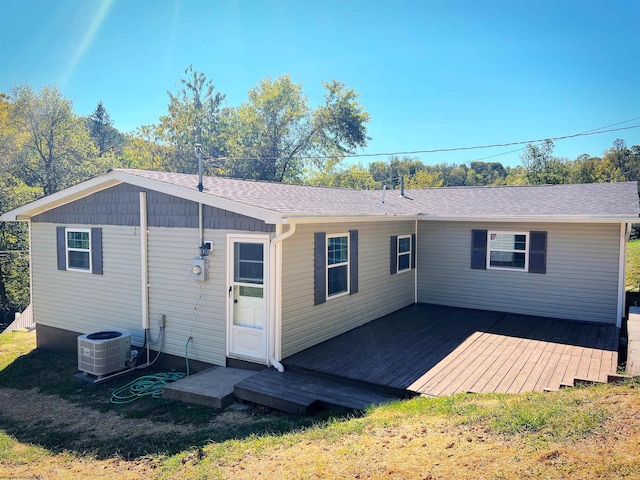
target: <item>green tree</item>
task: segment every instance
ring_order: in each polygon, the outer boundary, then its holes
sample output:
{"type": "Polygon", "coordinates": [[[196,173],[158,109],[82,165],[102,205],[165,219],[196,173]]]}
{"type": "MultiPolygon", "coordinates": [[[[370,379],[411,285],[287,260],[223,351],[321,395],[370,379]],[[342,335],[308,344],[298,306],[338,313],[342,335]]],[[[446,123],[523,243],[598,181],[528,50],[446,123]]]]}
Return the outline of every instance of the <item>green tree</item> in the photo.
{"type": "Polygon", "coordinates": [[[412,176],[407,177],[405,180],[405,188],[410,189],[414,189],[436,187],[442,187],[444,183],[443,175],[441,171],[431,173],[426,170],[419,170],[412,176]]]}
{"type": "Polygon", "coordinates": [[[352,165],[345,169],[339,169],[339,161],[327,162],[324,171],[312,173],[305,182],[311,185],[327,186],[352,189],[365,190],[370,190],[382,187],[380,183],[374,180],[369,170],[360,163],[352,165]]]}
{"type": "Polygon", "coordinates": [[[358,147],[365,147],[369,139],[366,134],[366,124],[369,120],[369,115],[362,107],[354,90],[346,88],[344,84],[335,80],[324,84],[326,91],[323,104],[314,109],[310,108],[300,84],[294,84],[287,74],[274,80],[267,78],[249,92],[249,100],[232,111],[227,126],[228,170],[231,176],[274,181],[297,182],[303,178],[305,168],[312,164],[322,172],[325,162],[342,159],[345,154],[351,153],[358,147]]]}
{"type": "Polygon", "coordinates": [[[391,189],[395,189],[400,188],[401,179],[415,176],[420,171],[425,170],[425,166],[421,160],[405,156],[404,157],[392,156],[386,162],[373,162],[370,166],[370,172],[375,180],[384,184],[391,189]]]}
{"type": "Polygon", "coordinates": [[[567,183],[569,176],[567,165],[561,160],[552,156],[554,145],[551,140],[547,140],[539,144],[527,144],[521,157],[522,162],[526,172],[526,182],[530,184],[558,184],[567,183]]]}
{"type": "Polygon", "coordinates": [[[225,95],[215,91],[215,87],[205,74],[197,71],[190,65],[185,71],[186,78],[180,80],[181,88],[175,93],[167,91],[169,98],[168,113],[160,118],[156,135],[159,140],[172,148],[164,150],[169,155],[164,168],[171,171],[190,173],[197,171],[194,152],[195,145],[200,144],[206,157],[215,158],[225,155],[225,136],[222,129],[226,112],[223,108],[225,95]]]}
{"type": "MultiPolygon", "coordinates": [[[[28,227],[22,222],[0,222],[0,323],[6,324],[10,322],[14,312],[23,310],[29,303],[29,267],[27,249],[28,251],[28,227]]],[[[5,171],[0,171],[0,212],[4,212],[34,200],[43,194],[40,188],[29,187],[21,181],[5,171]]]]}
{"type": "Polygon", "coordinates": [[[445,177],[445,186],[461,186],[465,185],[465,182],[468,168],[463,164],[461,165],[457,165],[450,169],[447,177],[445,177]]]}
{"type": "Polygon", "coordinates": [[[124,136],[113,127],[113,122],[109,114],[100,100],[94,111],[87,119],[87,126],[95,145],[98,149],[100,157],[105,155],[105,154],[121,147],[124,143],[124,136]]]}
{"type": "Polygon", "coordinates": [[[35,94],[29,86],[17,86],[12,92],[11,97],[10,120],[18,131],[16,135],[18,152],[12,173],[23,180],[29,185],[42,187],[44,194],[48,195],[73,184],[96,175],[112,167],[113,158],[97,159],[97,152],[84,121],[73,113],[71,102],[62,96],[57,88],[47,86],[35,94]]]}
{"type": "Polygon", "coordinates": [[[499,162],[488,162],[474,161],[470,163],[470,169],[474,170],[478,176],[476,185],[494,185],[503,183],[507,175],[503,165],[499,162]]]}
{"type": "MultiPolygon", "coordinates": [[[[137,128],[133,134],[127,134],[125,143],[123,147],[120,159],[121,165],[125,168],[145,169],[149,170],[172,171],[175,148],[163,142],[159,135],[157,126],[153,125],[144,125],[137,128]]],[[[192,173],[196,170],[192,169],[187,173],[192,173]]]]}
{"type": "Polygon", "coordinates": [[[379,183],[388,185],[392,178],[391,170],[390,166],[388,162],[380,161],[374,161],[369,164],[369,172],[374,180],[379,183]]]}
{"type": "Polygon", "coordinates": [[[9,96],[4,93],[0,92],[0,172],[8,172],[9,167],[17,152],[16,148],[17,132],[10,118],[10,112],[11,104],[9,101],[9,96]]]}

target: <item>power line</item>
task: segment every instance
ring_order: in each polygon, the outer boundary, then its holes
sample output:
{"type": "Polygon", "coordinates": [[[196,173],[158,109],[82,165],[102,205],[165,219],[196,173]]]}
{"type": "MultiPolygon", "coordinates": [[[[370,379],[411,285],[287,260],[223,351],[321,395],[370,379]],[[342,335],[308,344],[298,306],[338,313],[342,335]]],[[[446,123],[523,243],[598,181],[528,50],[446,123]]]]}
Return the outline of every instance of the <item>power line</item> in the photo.
{"type": "MultiPolygon", "coordinates": [[[[440,153],[486,149],[538,143],[546,141],[556,141],[568,139],[634,129],[640,128],[640,124],[612,129],[599,129],[568,135],[538,139],[527,140],[502,143],[461,147],[442,148],[421,150],[389,152],[358,154],[345,154],[342,158],[367,158],[383,156],[411,155],[420,154],[440,153]]],[[[217,157],[210,160],[232,160],[236,161],[241,160],[245,161],[256,160],[276,160],[281,157],[217,157]]],[[[307,156],[297,156],[296,158],[309,160],[333,158],[333,156],[317,155],[309,155],[307,156]]],[[[640,119],[639,117],[633,119],[610,125],[612,126],[640,119]]]]}
{"type": "MultiPolygon", "coordinates": [[[[640,128],[640,125],[632,125],[634,126],[623,127],[615,129],[602,130],[591,132],[586,132],[569,135],[547,138],[522,141],[504,143],[500,144],[480,145],[464,147],[458,147],[422,150],[410,151],[361,154],[345,155],[346,158],[383,156],[402,155],[408,155],[430,153],[439,153],[457,151],[462,151],[493,148],[544,142],[548,140],[555,141],[584,136],[588,136],[605,133],[640,128]]],[[[313,156],[311,157],[300,157],[303,158],[323,158],[321,157],[313,156]]]]}
{"type": "MultiPolygon", "coordinates": [[[[612,127],[623,124],[638,120],[640,120],[640,117],[635,117],[630,119],[599,127],[589,130],[582,132],[581,131],[581,135],[602,133],[606,132],[600,132],[600,130],[606,129],[612,127]]],[[[481,158],[472,160],[470,161],[481,161],[516,152],[524,150],[525,149],[517,149],[481,158]]],[[[635,128],[634,126],[629,128],[635,128]]]]}
{"type": "MultiPolygon", "coordinates": [[[[580,133],[586,134],[599,131],[608,128],[637,120],[640,120],[640,117],[634,117],[634,118],[611,124],[599,127],[589,130],[580,133]]],[[[518,149],[514,150],[510,150],[510,151],[497,154],[485,157],[472,160],[469,162],[477,161],[481,161],[513,153],[525,150],[523,149],[518,149]]]]}
{"type": "Polygon", "coordinates": [[[628,123],[636,120],[640,120],[640,117],[636,117],[631,119],[623,121],[608,125],[597,128],[583,132],[581,133],[588,133],[603,129],[608,128],[626,123],[628,123]]]}

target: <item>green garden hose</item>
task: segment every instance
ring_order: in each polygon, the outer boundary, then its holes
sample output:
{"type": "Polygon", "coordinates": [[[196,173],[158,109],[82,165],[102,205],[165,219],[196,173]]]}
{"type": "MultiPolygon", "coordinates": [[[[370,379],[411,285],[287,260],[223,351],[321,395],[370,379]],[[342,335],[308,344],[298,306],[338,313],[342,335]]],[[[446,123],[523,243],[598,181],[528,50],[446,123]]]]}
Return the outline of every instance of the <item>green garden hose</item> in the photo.
{"type": "Polygon", "coordinates": [[[139,377],[131,382],[113,392],[111,397],[110,402],[114,404],[124,404],[132,402],[145,396],[150,396],[153,398],[161,398],[162,394],[162,388],[166,385],[174,381],[184,378],[185,374],[181,372],[172,372],[170,373],[161,373],[139,377]]]}
{"type": "MultiPolygon", "coordinates": [[[[162,390],[165,385],[185,377],[185,374],[180,372],[172,372],[168,373],[161,373],[139,377],[113,392],[109,402],[116,404],[124,404],[132,402],[145,396],[150,396],[157,399],[162,397],[162,390]]],[[[185,347],[186,369],[186,376],[189,376],[190,372],[188,357],[188,348],[189,342],[193,339],[190,336],[185,347]]]]}

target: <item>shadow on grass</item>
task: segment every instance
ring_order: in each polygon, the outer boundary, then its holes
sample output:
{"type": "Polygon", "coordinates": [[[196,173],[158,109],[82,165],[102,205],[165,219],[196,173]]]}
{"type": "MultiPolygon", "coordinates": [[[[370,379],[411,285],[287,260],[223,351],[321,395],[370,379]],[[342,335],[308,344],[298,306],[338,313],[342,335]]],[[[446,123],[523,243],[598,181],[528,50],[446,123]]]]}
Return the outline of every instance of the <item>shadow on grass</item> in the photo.
{"type": "MultiPolygon", "coordinates": [[[[225,414],[217,409],[190,405],[178,402],[146,397],[125,405],[115,405],[109,402],[112,391],[141,376],[159,372],[149,369],[136,371],[100,384],[88,384],[75,378],[77,359],[76,354],[47,351],[37,349],[18,358],[0,372],[0,387],[28,390],[36,388],[39,392],[56,396],[82,407],[128,419],[145,419],[167,427],[179,424],[187,434],[148,432],[134,430],[116,438],[103,437],[87,432],[80,432],[62,421],[53,422],[47,412],[32,411],[30,421],[7,417],[0,405],[0,428],[21,442],[39,445],[55,453],[64,451],[103,458],[116,456],[127,459],[156,454],[171,455],[193,447],[201,447],[208,443],[244,438],[256,435],[280,434],[308,427],[331,418],[346,417],[353,412],[322,412],[314,417],[302,417],[290,415],[260,407],[251,407],[241,412],[243,421],[237,423],[226,421],[216,423],[216,418],[225,414]]],[[[29,402],[29,393],[25,392],[24,401],[29,402]]]]}

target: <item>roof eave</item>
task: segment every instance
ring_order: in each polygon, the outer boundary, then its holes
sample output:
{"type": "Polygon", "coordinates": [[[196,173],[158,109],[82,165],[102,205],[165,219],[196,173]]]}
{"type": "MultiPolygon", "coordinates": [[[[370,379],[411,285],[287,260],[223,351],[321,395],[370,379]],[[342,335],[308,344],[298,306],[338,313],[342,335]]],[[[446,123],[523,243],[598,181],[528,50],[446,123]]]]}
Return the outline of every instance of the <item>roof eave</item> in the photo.
{"type": "Polygon", "coordinates": [[[295,215],[284,215],[282,219],[282,224],[321,224],[342,223],[365,222],[396,221],[412,221],[419,220],[422,216],[411,214],[377,214],[337,215],[327,214],[325,215],[305,215],[301,216],[295,215]]]}
{"type": "Polygon", "coordinates": [[[0,216],[0,221],[28,221],[33,217],[54,208],[61,206],[122,183],[126,183],[150,190],[156,191],[224,210],[232,211],[243,215],[261,220],[269,224],[281,223],[282,215],[276,212],[225,199],[187,188],[114,170],[103,175],[90,179],[68,188],[7,212],[0,216]]]}
{"type": "Polygon", "coordinates": [[[429,221],[479,222],[513,223],[517,222],[526,223],[612,223],[616,224],[629,222],[636,223],[640,221],[640,217],[636,214],[604,215],[476,215],[472,216],[466,215],[441,215],[425,214],[420,216],[421,219],[429,221]]]}
{"type": "Polygon", "coordinates": [[[27,221],[35,216],[52,209],[72,202],[79,199],[100,191],[121,184],[121,180],[117,179],[114,174],[111,172],[104,175],[90,179],[58,192],[44,197],[22,206],[4,213],[0,216],[0,220],[5,221],[27,221]]]}

